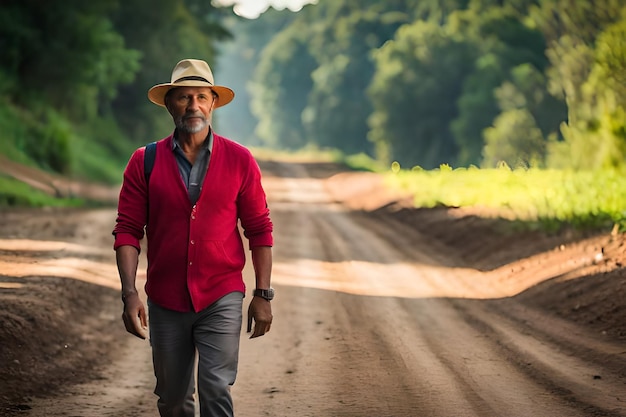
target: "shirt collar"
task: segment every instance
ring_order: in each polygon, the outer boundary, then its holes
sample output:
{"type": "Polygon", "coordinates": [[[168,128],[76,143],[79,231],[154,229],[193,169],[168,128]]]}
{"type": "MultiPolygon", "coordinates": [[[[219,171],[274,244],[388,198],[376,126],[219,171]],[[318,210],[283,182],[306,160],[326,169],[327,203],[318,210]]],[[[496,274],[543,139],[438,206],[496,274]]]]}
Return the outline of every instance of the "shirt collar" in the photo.
{"type": "MultiPolygon", "coordinates": [[[[209,132],[207,136],[207,137],[203,143],[203,147],[210,152],[212,152],[213,142],[213,132],[211,128],[209,128],[209,132]]],[[[172,150],[176,150],[176,148],[180,148],[180,145],[177,138],[178,134],[178,133],[177,129],[174,130],[172,141],[172,150]]]]}

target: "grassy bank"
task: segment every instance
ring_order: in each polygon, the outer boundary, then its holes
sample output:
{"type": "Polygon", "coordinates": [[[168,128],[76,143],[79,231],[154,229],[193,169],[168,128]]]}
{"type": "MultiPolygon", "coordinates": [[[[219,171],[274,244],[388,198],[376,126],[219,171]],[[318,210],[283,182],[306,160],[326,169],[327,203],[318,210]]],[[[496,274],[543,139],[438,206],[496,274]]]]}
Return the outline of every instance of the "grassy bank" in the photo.
{"type": "Polygon", "coordinates": [[[435,170],[400,170],[396,165],[386,176],[389,186],[412,193],[415,207],[431,207],[442,206],[457,207],[480,206],[493,209],[504,217],[540,227],[547,230],[556,230],[566,225],[581,229],[590,228],[610,228],[616,225],[622,230],[626,230],[626,174],[621,170],[584,171],[580,172],[560,170],[520,169],[512,170],[506,166],[496,169],[461,168],[453,169],[447,165],[435,170]]]}
{"type": "Polygon", "coordinates": [[[81,207],[90,203],[80,198],[57,197],[31,187],[25,183],[12,178],[0,175],[0,207],[81,207]]]}

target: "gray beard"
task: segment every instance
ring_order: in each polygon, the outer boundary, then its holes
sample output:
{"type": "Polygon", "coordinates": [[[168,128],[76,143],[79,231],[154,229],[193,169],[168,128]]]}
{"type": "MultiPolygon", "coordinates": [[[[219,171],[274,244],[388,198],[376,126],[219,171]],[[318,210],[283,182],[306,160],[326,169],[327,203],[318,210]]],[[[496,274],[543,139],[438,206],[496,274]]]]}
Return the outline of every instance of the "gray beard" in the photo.
{"type": "Polygon", "coordinates": [[[203,123],[191,125],[186,122],[182,117],[176,121],[176,126],[178,130],[187,133],[192,134],[197,133],[201,131],[209,125],[209,121],[205,119],[203,123]]]}

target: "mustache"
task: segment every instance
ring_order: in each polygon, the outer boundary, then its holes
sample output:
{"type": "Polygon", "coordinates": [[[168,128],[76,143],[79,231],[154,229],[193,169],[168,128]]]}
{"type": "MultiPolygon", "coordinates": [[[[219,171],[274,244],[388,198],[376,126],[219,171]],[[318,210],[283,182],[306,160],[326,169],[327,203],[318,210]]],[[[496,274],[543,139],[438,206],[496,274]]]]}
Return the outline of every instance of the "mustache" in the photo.
{"type": "Polygon", "coordinates": [[[199,118],[203,120],[204,121],[206,121],[206,117],[201,113],[185,113],[181,118],[182,121],[184,121],[190,118],[199,118]]]}

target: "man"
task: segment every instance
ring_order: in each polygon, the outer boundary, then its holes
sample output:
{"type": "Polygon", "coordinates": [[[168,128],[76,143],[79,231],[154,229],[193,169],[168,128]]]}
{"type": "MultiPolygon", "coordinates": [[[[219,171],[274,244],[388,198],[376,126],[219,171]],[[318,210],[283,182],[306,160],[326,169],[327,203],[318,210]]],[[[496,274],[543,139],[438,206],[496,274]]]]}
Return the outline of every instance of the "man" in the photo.
{"type": "Polygon", "coordinates": [[[214,85],[213,76],[207,62],[185,58],[174,67],[170,83],[156,85],[149,90],[148,97],[153,103],[167,108],[176,126],[173,134],[157,142],[152,171],[148,177],[144,169],[146,147],[135,150],[127,165],[119,198],[117,222],[114,229],[116,258],[122,286],[123,318],[126,331],[145,340],[148,320],[156,384],[157,405],[161,416],[195,416],[194,391],[196,385],[194,364],[197,356],[197,395],[202,416],[233,416],[233,407],[230,389],[236,378],[242,317],[242,301],[245,291],[242,275],[245,259],[243,243],[237,226],[239,220],[250,247],[257,286],[248,309],[248,331],[253,339],[268,332],[272,321],[270,280],[272,264],[273,229],[257,163],[246,148],[214,133],[211,124],[213,109],[229,104],[235,93],[227,87],[214,85]],[[148,299],[148,315],[135,286],[138,259],[144,227],[147,239],[147,280],[145,288],[148,299]]]}

